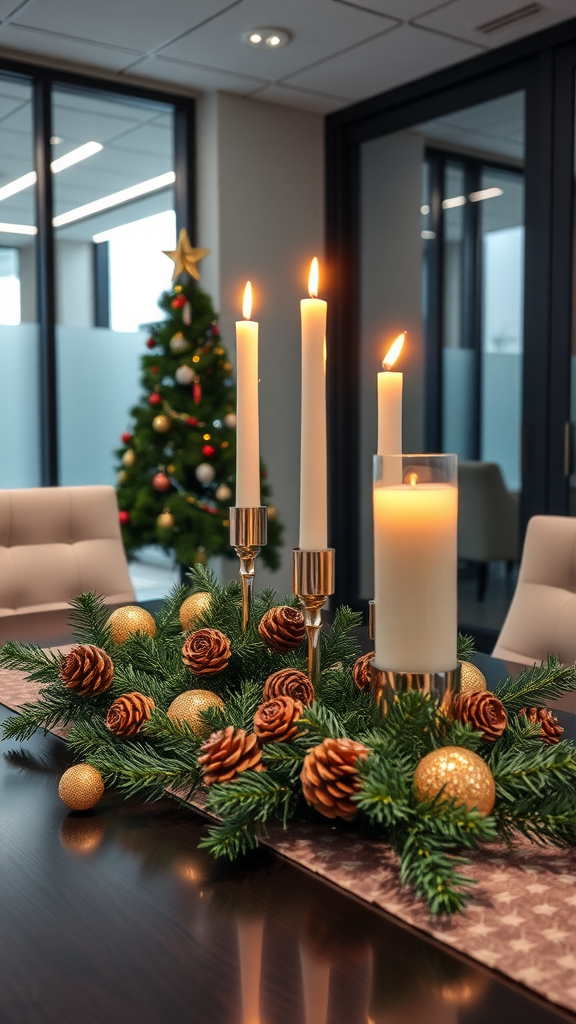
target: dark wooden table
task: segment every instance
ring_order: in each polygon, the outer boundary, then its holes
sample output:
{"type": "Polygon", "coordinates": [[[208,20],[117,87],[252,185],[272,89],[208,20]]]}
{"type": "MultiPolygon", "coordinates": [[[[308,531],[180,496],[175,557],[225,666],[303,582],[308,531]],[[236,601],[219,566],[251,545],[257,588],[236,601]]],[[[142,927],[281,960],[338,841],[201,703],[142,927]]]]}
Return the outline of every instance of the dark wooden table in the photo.
{"type": "MultiPolygon", "coordinates": [[[[95,813],[69,814],[57,798],[57,780],[69,761],[65,744],[54,736],[36,737],[22,749],[4,741],[0,766],[0,1024],[374,1024],[545,1024],[574,1018],[443,947],[270,854],[258,852],[236,867],[216,864],[196,848],[206,826],[192,811],[168,800],[152,805],[123,800],[108,791],[95,813]]],[[[484,670],[498,670],[482,659],[484,670]]],[[[0,719],[9,713],[0,706],[0,719]]]]}

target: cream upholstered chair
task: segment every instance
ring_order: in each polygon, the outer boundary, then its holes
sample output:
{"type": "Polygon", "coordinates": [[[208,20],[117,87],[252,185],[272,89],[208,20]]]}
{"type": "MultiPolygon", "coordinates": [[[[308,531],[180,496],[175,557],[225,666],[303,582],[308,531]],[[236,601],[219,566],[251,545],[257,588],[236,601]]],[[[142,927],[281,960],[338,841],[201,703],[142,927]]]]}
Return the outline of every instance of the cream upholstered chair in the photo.
{"type": "Polygon", "coordinates": [[[111,605],[135,601],[120,532],[115,491],[112,486],[80,486],[36,488],[0,491],[0,640],[37,638],[39,627],[47,637],[65,631],[69,601],[81,592],[96,591],[111,605]]]}
{"type": "Polygon", "coordinates": [[[529,521],[515,595],[493,652],[495,657],[524,664],[540,662],[551,652],[565,664],[576,662],[576,519],[556,516],[535,516],[529,521]]]}
{"type": "Polygon", "coordinates": [[[458,532],[458,558],[477,562],[479,567],[478,586],[478,599],[483,600],[486,581],[488,564],[492,561],[503,560],[510,564],[519,561],[519,520],[517,495],[507,490],[499,465],[495,463],[471,461],[458,463],[459,501],[458,532]]]}

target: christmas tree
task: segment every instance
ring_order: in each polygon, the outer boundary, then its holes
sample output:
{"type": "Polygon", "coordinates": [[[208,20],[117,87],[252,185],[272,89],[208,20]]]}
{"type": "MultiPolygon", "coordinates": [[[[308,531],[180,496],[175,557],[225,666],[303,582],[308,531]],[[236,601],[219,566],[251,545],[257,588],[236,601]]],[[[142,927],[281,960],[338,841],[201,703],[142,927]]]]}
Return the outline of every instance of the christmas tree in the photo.
{"type": "MultiPolygon", "coordinates": [[[[209,251],[192,247],[185,230],[181,230],[176,251],[166,253],[175,263],[172,290],[162,293],[158,305],[168,315],[152,326],[146,344],[149,352],[143,356],[141,381],[144,393],[139,404],[131,410],[132,430],[122,435],[122,446],[117,452],[121,465],[118,474],[118,498],[123,539],[128,556],[145,546],[157,544],[170,553],[183,568],[206,561],[207,556],[220,553],[235,557],[229,542],[229,508],[235,501],[236,434],[234,370],[223,345],[210,297],[199,287],[198,261],[209,251]]],[[[282,527],[269,504],[268,542],[260,555],[271,569],[278,568],[282,527]]],[[[262,504],[268,504],[270,489],[262,466],[262,504]]]]}

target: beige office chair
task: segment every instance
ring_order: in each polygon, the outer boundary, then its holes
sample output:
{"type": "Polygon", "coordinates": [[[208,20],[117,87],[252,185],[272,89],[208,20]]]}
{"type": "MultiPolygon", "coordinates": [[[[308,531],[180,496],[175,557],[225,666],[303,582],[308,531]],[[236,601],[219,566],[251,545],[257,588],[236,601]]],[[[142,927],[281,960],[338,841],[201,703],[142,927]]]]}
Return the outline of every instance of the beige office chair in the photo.
{"type": "Polygon", "coordinates": [[[72,487],[36,488],[0,491],[0,642],[9,639],[50,639],[65,632],[70,600],[81,592],[96,591],[111,605],[134,602],[135,598],[120,533],[116,495],[112,486],[82,486],[72,487]]]}
{"type": "Polygon", "coordinates": [[[460,462],[458,468],[459,502],[458,533],[458,557],[478,563],[478,600],[483,600],[486,585],[488,565],[491,561],[504,560],[510,565],[518,561],[519,551],[518,499],[516,495],[507,489],[498,464],[485,462],[460,462]]]}
{"type": "Polygon", "coordinates": [[[531,519],[528,525],[516,591],[493,653],[495,657],[524,664],[540,663],[551,652],[565,664],[576,662],[576,518],[549,516],[536,516],[531,519]]]}

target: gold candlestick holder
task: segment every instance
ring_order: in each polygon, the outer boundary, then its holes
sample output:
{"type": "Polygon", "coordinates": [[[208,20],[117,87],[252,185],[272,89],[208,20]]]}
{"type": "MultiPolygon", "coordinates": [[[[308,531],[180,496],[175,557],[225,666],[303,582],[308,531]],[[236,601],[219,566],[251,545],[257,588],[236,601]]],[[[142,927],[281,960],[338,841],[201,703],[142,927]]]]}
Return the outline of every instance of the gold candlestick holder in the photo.
{"type": "Polygon", "coordinates": [[[293,591],[298,597],[302,606],[306,627],[308,650],[308,674],[314,688],[320,679],[320,661],[319,634],[321,623],[321,611],[328,598],[334,591],[334,549],[307,551],[295,547],[292,553],[292,569],[293,591]]]}
{"type": "Polygon", "coordinates": [[[235,549],[240,561],[239,573],[242,591],[242,620],[243,630],[246,631],[249,621],[252,603],[255,574],[255,560],[261,549],[267,542],[267,506],[257,507],[233,507],[229,508],[230,538],[230,543],[235,549]]]}
{"type": "Polygon", "coordinates": [[[418,691],[427,696],[438,701],[444,710],[448,709],[454,696],[460,691],[461,683],[461,666],[459,662],[454,669],[434,673],[406,672],[382,669],[377,668],[372,661],[371,667],[372,679],[372,692],[378,704],[386,711],[387,699],[394,694],[409,691],[418,691]]]}

